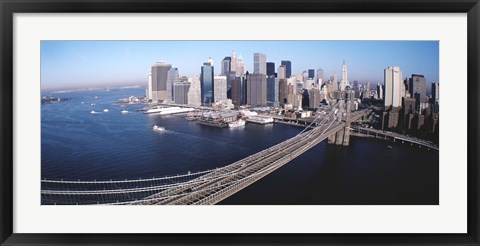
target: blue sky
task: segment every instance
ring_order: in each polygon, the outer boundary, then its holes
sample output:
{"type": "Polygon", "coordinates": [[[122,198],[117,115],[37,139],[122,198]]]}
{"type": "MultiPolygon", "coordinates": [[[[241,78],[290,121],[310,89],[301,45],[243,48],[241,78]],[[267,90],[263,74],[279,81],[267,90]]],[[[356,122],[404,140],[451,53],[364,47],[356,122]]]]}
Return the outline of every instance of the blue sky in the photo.
{"type": "Polygon", "coordinates": [[[164,61],[179,69],[180,76],[193,76],[199,74],[201,65],[211,56],[214,62],[215,74],[220,73],[220,62],[226,56],[230,56],[233,50],[242,55],[248,71],[253,71],[253,53],[258,52],[265,53],[268,62],[274,62],[277,69],[281,60],[290,60],[292,64],[292,74],[301,74],[303,70],[323,68],[326,80],[336,71],[340,80],[343,59],[348,66],[348,78],[350,82],[357,80],[362,83],[368,81],[372,83],[383,82],[383,69],[388,66],[399,66],[403,73],[403,77],[410,77],[413,72],[425,75],[428,88],[431,82],[439,82],[439,43],[435,41],[41,41],[41,89],[98,87],[120,85],[146,84],[146,78],[152,64],[157,61],[164,61]]]}

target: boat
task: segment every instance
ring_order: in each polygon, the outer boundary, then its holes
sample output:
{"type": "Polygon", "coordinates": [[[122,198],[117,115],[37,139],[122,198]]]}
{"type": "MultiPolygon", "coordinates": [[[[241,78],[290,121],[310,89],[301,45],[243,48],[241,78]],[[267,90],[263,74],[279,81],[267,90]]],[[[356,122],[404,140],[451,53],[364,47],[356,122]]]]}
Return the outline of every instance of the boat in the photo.
{"type": "Polygon", "coordinates": [[[393,147],[389,145],[390,146],[387,146],[388,149],[392,149],[393,147]]]}
{"type": "Polygon", "coordinates": [[[255,115],[248,117],[247,121],[250,122],[260,124],[266,124],[273,123],[274,121],[273,117],[261,115],[255,115]]]}
{"type": "Polygon", "coordinates": [[[93,110],[89,113],[93,114],[97,114],[99,113],[93,110]]]}
{"type": "Polygon", "coordinates": [[[151,114],[156,113],[162,115],[174,114],[181,113],[185,113],[195,111],[195,109],[191,108],[170,107],[169,107],[165,107],[167,108],[155,108],[147,110],[144,114],[151,114]]]}
{"type": "Polygon", "coordinates": [[[239,120],[229,123],[228,124],[230,128],[244,126],[246,122],[244,120],[240,119],[239,120]]]}
{"type": "Polygon", "coordinates": [[[165,131],[165,128],[160,126],[154,125],[153,130],[153,131],[157,131],[160,132],[165,131]]]}
{"type": "Polygon", "coordinates": [[[121,113],[124,114],[128,114],[130,112],[126,110],[122,110],[121,113]]]}
{"type": "Polygon", "coordinates": [[[109,112],[109,110],[108,109],[104,109],[103,112],[109,112]]]}

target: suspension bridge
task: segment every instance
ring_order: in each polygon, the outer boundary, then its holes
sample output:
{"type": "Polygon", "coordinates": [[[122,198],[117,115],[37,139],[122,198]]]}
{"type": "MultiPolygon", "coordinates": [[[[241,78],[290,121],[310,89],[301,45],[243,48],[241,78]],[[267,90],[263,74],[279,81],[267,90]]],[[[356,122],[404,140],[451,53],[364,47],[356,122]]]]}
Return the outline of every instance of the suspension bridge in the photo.
{"type": "Polygon", "coordinates": [[[321,114],[296,136],[224,167],[179,175],[157,178],[129,180],[97,180],[89,181],[41,180],[41,194],[42,204],[61,205],[87,205],[100,204],[123,205],[151,205],[155,204],[176,205],[198,205],[215,204],[221,201],[271,173],[326,139],[338,136],[339,132],[349,131],[350,122],[356,121],[369,114],[369,109],[350,113],[349,106],[346,107],[344,103],[335,103],[328,114],[321,114]],[[343,113],[345,108],[347,108],[345,115],[343,113]]]}

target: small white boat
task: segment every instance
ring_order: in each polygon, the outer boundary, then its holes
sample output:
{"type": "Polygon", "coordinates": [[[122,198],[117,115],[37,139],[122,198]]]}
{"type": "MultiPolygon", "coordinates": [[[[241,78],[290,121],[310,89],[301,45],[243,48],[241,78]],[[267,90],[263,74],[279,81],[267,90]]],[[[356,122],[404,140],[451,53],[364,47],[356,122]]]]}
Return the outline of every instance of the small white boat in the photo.
{"type": "Polygon", "coordinates": [[[98,112],[92,110],[90,113],[93,114],[97,114],[98,112]]]}
{"type": "Polygon", "coordinates": [[[128,114],[130,112],[126,110],[122,110],[121,113],[124,114],[128,114]]]}
{"type": "Polygon", "coordinates": [[[104,109],[103,112],[109,112],[109,110],[108,109],[104,109]]]}
{"type": "Polygon", "coordinates": [[[157,131],[160,132],[165,131],[165,128],[160,126],[154,125],[153,130],[153,131],[157,131]]]}
{"type": "Polygon", "coordinates": [[[244,120],[240,119],[234,122],[228,123],[228,124],[230,128],[244,126],[246,122],[244,120]]]}
{"type": "Polygon", "coordinates": [[[84,104],[84,101],[81,101],[81,104],[84,104]]]}
{"type": "Polygon", "coordinates": [[[95,104],[93,103],[91,103],[91,106],[95,106],[95,104]]]}

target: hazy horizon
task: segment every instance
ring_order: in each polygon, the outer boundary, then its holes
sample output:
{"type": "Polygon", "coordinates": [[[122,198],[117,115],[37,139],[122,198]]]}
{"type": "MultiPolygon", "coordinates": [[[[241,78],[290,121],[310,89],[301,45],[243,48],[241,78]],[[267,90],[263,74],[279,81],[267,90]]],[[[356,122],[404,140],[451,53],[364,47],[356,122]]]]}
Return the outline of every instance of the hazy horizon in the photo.
{"type": "Polygon", "coordinates": [[[411,74],[425,74],[428,89],[431,82],[439,82],[439,41],[41,41],[41,90],[76,89],[95,87],[142,85],[147,85],[147,76],[150,71],[151,65],[158,61],[164,61],[178,68],[180,76],[192,77],[200,74],[200,67],[211,57],[214,62],[215,74],[220,74],[221,70],[220,64],[222,59],[227,56],[231,56],[232,50],[236,51],[237,57],[241,55],[249,72],[253,72],[253,53],[258,52],[266,54],[267,62],[275,62],[275,72],[283,60],[290,60],[292,64],[292,76],[299,74],[308,69],[315,69],[322,68],[324,72],[324,79],[328,80],[334,71],[341,80],[341,68],[344,60],[348,67],[348,78],[350,83],[356,80],[363,84],[368,81],[373,85],[377,83],[383,84],[383,69],[389,66],[399,66],[402,71],[403,77],[411,77],[411,74]]]}

